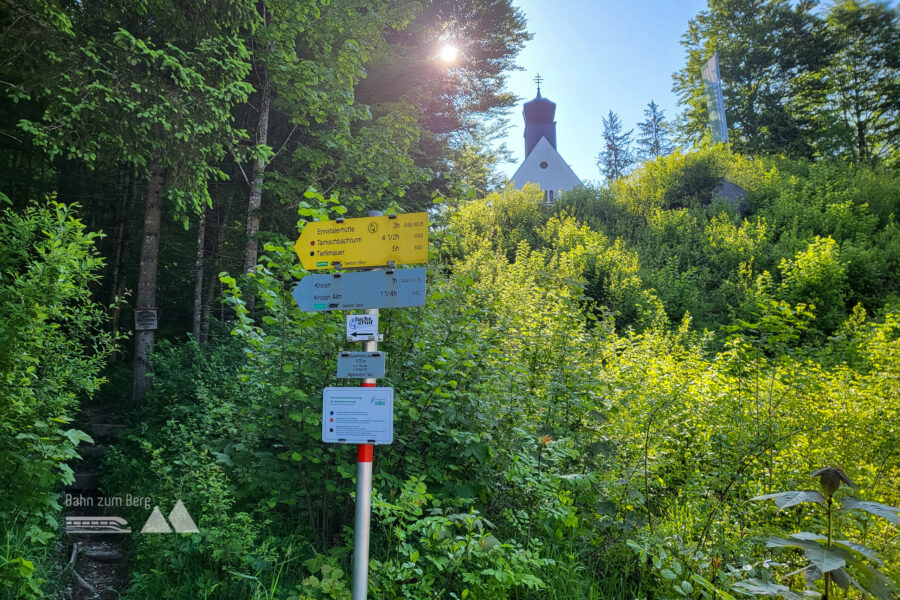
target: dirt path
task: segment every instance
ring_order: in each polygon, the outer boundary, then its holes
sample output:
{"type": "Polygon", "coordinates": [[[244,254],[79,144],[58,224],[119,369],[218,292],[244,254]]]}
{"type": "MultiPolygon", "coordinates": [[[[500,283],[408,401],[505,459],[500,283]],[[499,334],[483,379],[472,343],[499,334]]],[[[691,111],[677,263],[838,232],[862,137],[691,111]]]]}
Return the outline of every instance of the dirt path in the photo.
{"type": "Polygon", "coordinates": [[[83,459],[72,466],[76,481],[67,488],[65,500],[66,532],[64,538],[68,560],[66,570],[69,575],[69,583],[63,592],[66,600],[118,600],[127,586],[127,555],[129,538],[135,526],[125,523],[113,508],[106,507],[102,495],[97,489],[103,456],[110,442],[123,427],[113,408],[105,406],[91,406],[81,412],[95,443],[78,447],[83,459]]]}

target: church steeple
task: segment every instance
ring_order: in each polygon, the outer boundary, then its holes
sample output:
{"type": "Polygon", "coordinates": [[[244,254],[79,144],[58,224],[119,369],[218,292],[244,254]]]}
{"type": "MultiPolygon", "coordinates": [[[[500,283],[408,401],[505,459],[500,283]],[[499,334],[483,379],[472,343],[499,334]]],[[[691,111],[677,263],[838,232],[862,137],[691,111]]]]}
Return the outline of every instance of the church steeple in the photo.
{"type": "Polygon", "coordinates": [[[541,188],[547,201],[553,201],[557,194],[582,185],[580,180],[556,149],[556,140],[555,103],[541,96],[540,86],[542,79],[539,74],[535,79],[537,86],[537,94],[534,99],[524,104],[523,112],[525,120],[525,158],[510,180],[517,189],[521,189],[528,183],[536,184],[541,188]]]}
{"type": "Polygon", "coordinates": [[[535,78],[537,86],[537,94],[535,99],[524,104],[523,111],[525,122],[525,157],[529,155],[542,137],[546,138],[555,150],[556,148],[555,110],[556,104],[542,97],[540,91],[540,84],[544,79],[538,74],[535,78]]]}

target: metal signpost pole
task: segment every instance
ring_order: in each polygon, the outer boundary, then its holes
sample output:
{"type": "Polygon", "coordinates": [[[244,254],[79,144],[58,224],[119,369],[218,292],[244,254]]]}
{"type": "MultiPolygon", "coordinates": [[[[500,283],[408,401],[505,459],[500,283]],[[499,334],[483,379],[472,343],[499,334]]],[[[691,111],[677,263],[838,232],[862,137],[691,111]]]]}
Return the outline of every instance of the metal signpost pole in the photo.
{"type": "MultiPolygon", "coordinates": [[[[372,473],[374,448],[372,444],[358,444],[357,453],[357,476],[354,539],[353,571],[352,576],[352,600],[366,600],[367,596],[369,549],[370,515],[372,488],[372,473]]],[[[364,342],[363,350],[367,352],[377,352],[377,335],[375,340],[364,342]]],[[[376,387],[376,378],[367,378],[362,381],[361,387],[376,387]]],[[[365,314],[378,315],[379,309],[365,309],[365,314]]]]}
{"type": "Polygon", "coordinates": [[[376,349],[380,336],[377,331],[378,308],[420,307],[425,304],[426,268],[395,269],[395,265],[422,264],[428,261],[428,214],[424,212],[384,216],[376,211],[370,211],[367,217],[308,222],[293,246],[304,269],[354,269],[348,272],[325,275],[305,275],[291,294],[303,312],[365,309],[366,315],[347,315],[347,342],[364,341],[364,352],[341,352],[338,358],[338,379],[364,378],[360,387],[327,387],[323,390],[322,441],[328,443],[357,444],[357,479],[352,586],[352,600],[367,600],[373,453],[373,445],[393,443],[394,391],[391,387],[377,388],[376,379],[385,375],[385,356],[376,349]]]}

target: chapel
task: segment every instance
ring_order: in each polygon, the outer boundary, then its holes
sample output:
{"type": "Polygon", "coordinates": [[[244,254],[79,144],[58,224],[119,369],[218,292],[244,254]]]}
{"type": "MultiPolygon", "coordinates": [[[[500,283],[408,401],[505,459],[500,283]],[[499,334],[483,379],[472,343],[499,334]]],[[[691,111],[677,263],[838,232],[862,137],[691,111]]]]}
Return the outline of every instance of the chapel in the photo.
{"type": "Polygon", "coordinates": [[[525,123],[525,159],[510,179],[514,186],[520,189],[527,183],[538,184],[543,191],[547,200],[552,201],[559,193],[583,185],[575,173],[558,152],[557,147],[555,114],[556,104],[541,96],[540,85],[542,78],[538,75],[535,80],[537,84],[537,94],[534,99],[524,104],[523,111],[525,123]]]}

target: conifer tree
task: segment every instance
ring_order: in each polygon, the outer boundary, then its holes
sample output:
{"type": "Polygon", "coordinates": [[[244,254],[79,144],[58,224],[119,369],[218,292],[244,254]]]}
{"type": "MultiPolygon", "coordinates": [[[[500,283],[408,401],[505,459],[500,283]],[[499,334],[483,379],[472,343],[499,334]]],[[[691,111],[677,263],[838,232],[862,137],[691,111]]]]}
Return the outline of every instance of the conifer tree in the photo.
{"type": "Polygon", "coordinates": [[[604,150],[599,153],[597,164],[601,172],[608,182],[626,175],[635,160],[631,145],[633,141],[633,129],[623,133],[621,122],[617,114],[610,110],[607,117],[602,118],[604,128],[603,132],[604,150]]]}
{"type": "Polygon", "coordinates": [[[645,120],[638,124],[639,136],[637,140],[637,158],[642,161],[651,160],[658,157],[670,154],[674,148],[671,139],[671,131],[669,123],[665,119],[664,112],[652,99],[644,111],[645,120]]]}

